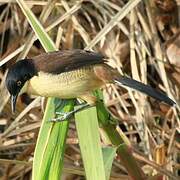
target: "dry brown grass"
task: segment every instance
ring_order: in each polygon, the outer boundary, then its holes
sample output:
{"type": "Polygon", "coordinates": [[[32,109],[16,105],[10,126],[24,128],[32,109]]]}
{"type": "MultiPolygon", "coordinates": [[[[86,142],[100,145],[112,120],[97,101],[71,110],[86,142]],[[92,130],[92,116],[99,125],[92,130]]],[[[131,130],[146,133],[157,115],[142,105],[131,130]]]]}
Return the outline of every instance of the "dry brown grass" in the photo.
{"type": "MultiPolygon", "coordinates": [[[[178,27],[178,6],[173,0],[159,1],[157,0],[141,2],[134,8],[130,12],[124,19],[120,21],[119,11],[124,7],[127,1],[123,0],[85,1],[64,0],[60,2],[55,0],[41,1],[34,1],[26,0],[28,4],[44,26],[59,49],[66,49],[81,48],[87,47],[104,54],[109,58],[109,62],[112,66],[117,67],[120,73],[124,73],[144,83],[150,84],[156,88],[161,89],[177,102],[177,106],[173,108],[143,95],[139,93],[135,93],[131,90],[120,89],[113,85],[104,90],[105,100],[108,107],[118,119],[119,125],[117,128],[125,133],[134,147],[134,154],[136,158],[140,163],[145,172],[150,175],[161,173],[166,175],[166,179],[174,179],[180,174],[179,155],[180,144],[179,141],[180,122],[179,124],[180,112],[179,100],[180,92],[180,72],[179,57],[180,37],[178,27]]],[[[44,99],[24,96],[18,99],[16,115],[11,114],[9,98],[4,82],[7,68],[18,59],[26,57],[32,57],[44,51],[43,50],[24,16],[15,1],[0,0],[0,55],[1,59],[0,63],[1,67],[0,76],[1,81],[0,88],[0,141],[0,177],[6,179],[31,179],[31,173],[33,154],[37,136],[43,114],[43,110],[45,102],[44,99]]],[[[73,121],[70,126],[66,152],[63,179],[80,179],[80,176],[84,175],[75,126],[73,121]]],[[[114,161],[111,176],[112,179],[128,179],[126,171],[119,161],[118,156],[114,161]]]]}

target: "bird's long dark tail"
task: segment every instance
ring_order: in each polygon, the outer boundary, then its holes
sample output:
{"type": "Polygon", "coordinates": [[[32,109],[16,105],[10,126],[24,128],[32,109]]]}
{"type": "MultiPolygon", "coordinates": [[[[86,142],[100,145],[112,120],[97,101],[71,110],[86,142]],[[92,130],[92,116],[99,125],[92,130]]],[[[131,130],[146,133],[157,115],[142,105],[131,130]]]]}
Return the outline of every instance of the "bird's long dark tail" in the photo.
{"type": "Polygon", "coordinates": [[[148,85],[146,85],[133,79],[126,77],[121,77],[119,78],[115,78],[114,80],[116,84],[121,86],[123,85],[131,88],[146,94],[160,101],[162,101],[170,105],[171,106],[172,106],[176,103],[166,95],[165,94],[161,92],[156,90],[148,85]]]}

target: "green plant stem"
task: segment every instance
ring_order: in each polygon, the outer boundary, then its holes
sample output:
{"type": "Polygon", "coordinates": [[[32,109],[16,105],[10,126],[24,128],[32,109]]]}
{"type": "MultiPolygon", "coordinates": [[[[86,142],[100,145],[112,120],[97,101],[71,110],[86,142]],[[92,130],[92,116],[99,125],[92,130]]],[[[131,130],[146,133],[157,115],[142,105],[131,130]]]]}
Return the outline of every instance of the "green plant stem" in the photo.
{"type": "Polygon", "coordinates": [[[131,147],[130,146],[126,144],[126,140],[124,140],[123,136],[120,135],[116,129],[116,125],[112,124],[108,118],[108,113],[102,102],[97,102],[97,109],[99,122],[101,126],[107,135],[113,146],[117,147],[117,154],[118,154],[120,158],[122,163],[127,170],[129,175],[135,180],[143,180],[145,177],[145,175],[139,166],[137,162],[133,156],[131,151],[131,147]]]}

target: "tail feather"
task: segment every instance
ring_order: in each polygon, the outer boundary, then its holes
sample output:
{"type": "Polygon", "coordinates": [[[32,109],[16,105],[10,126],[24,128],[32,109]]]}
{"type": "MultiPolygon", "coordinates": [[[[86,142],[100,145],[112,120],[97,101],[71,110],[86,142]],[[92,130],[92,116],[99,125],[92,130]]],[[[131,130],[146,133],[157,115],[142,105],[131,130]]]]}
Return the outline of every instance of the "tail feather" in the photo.
{"type": "Polygon", "coordinates": [[[119,86],[123,85],[139,91],[148,95],[160,101],[162,101],[170,105],[171,106],[172,106],[176,103],[166,95],[165,94],[161,92],[156,90],[150,86],[148,85],[146,85],[133,79],[126,77],[119,77],[121,78],[117,78],[114,80],[116,84],[121,85],[119,86]]]}

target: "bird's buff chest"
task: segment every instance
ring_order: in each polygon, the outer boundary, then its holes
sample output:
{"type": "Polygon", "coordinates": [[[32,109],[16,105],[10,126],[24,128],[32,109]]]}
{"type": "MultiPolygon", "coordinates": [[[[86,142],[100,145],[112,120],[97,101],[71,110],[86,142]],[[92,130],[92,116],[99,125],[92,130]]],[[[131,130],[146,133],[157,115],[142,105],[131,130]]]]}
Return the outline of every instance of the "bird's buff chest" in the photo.
{"type": "Polygon", "coordinates": [[[71,98],[75,98],[88,92],[98,88],[102,86],[103,82],[97,78],[94,72],[93,67],[84,67],[84,68],[72,71],[59,74],[52,74],[41,72],[39,72],[37,76],[35,76],[28,82],[26,91],[30,94],[32,94],[47,97],[57,97],[66,99],[71,98]]]}

